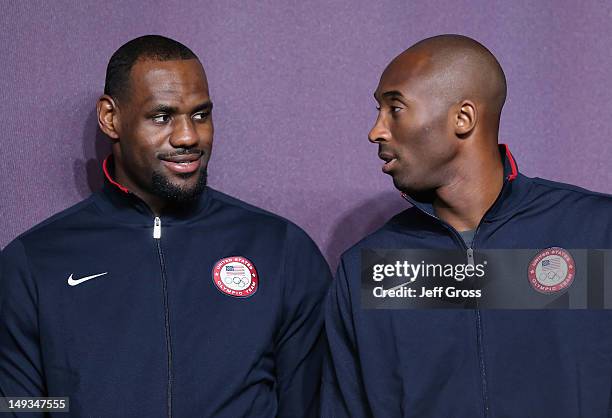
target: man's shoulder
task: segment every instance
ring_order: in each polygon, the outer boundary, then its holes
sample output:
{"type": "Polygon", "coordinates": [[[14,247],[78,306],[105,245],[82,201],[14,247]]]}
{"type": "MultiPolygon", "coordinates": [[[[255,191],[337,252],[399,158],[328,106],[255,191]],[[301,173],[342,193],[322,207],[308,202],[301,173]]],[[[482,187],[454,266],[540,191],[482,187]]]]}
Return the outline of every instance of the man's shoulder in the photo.
{"type": "Polygon", "coordinates": [[[359,258],[362,249],[383,249],[400,248],[405,246],[406,240],[411,235],[418,239],[422,236],[422,232],[427,228],[426,220],[418,209],[414,207],[410,207],[393,216],[379,228],[366,236],[345,251],[340,259],[345,260],[359,258]]]}
{"type": "Polygon", "coordinates": [[[585,197],[592,197],[600,199],[605,202],[612,202],[612,195],[600,192],[589,190],[576,185],[554,181],[537,177],[530,178],[534,185],[544,190],[556,191],[573,195],[585,197]]]}
{"type": "Polygon", "coordinates": [[[208,187],[208,193],[210,193],[210,198],[222,205],[232,208],[242,213],[246,216],[258,216],[276,219],[280,221],[289,222],[288,220],[271,212],[253,205],[215,189],[208,187]]]}
{"type": "Polygon", "coordinates": [[[273,231],[277,230],[285,232],[286,234],[299,239],[306,239],[312,241],[306,232],[300,227],[293,222],[281,216],[248,203],[212,188],[208,187],[208,192],[212,201],[222,209],[232,211],[232,217],[240,221],[248,222],[251,227],[262,230],[262,233],[270,234],[273,231]]]}
{"type": "Polygon", "coordinates": [[[47,236],[55,231],[66,227],[67,226],[83,223],[83,216],[87,217],[87,214],[94,210],[93,195],[51,216],[30,228],[17,237],[12,241],[17,241],[26,242],[30,240],[36,240],[39,236],[43,235],[47,236]]]}
{"type": "Polygon", "coordinates": [[[536,198],[543,198],[551,201],[558,202],[559,206],[587,211],[612,211],[612,195],[604,193],[593,191],[574,185],[536,177],[534,178],[529,178],[533,185],[532,190],[536,198]]]}

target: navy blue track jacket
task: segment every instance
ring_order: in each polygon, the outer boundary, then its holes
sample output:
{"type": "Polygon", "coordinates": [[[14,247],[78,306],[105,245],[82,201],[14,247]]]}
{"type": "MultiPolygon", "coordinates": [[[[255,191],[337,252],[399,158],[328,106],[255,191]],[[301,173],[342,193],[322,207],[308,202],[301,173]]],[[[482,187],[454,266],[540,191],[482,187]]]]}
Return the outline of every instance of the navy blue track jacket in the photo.
{"type": "MultiPolygon", "coordinates": [[[[612,310],[366,310],[360,308],[360,250],[368,248],[380,249],[468,249],[455,229],[435,217],[432,206],[414,202],[414,206],[397,215],[380,229],[364,239],[344,254],[326,303],[326,326],[330,355],[325,367],[322,403],[323,417],[423,418],[428,417],[453,418],[612,418],[612,310]]],[[[506,178],[499,197],[477,228],[472,247],[476,249],[542,249],[553,247],[572,249],[612,249],[612,196],[592,192],[573,186],[520,175],[513,158],[505,146],[500,146],[506,178]]]]}
{"type": "Polygon", "coordinates": [[[311,239],[294,224],[209,188],[195,204],[157,219],[143,201],[108,178],[102,191],[53,217],[14,240],[3,250],[0,283],[0,396],[70,396],[70,414],[56,414],[60,417],[293,417],[314,416],[318,413],[321,369],[324,348],[323,327],[323,300],[331,279],[328,265],[311,239]]]}

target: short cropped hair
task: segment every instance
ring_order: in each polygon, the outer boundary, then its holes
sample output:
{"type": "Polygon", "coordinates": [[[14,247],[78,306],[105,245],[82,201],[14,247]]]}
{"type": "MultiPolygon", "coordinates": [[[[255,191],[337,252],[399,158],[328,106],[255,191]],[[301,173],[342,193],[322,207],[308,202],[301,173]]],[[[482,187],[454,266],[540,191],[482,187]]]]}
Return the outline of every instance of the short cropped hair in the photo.
{"type": "Polygon", "coordinates": [[[138,60],[154,60],[163,61],[178,60],[199,59],[189,48],[177,41],[160,35],[146,35],[131,40],[120,47],[111,57],[107,66],[105,82],[104,93],[112,97],[116,100],[120,100],[126,97],[126,93],[129,92],[129,82],[131,69],[138,60]]]}

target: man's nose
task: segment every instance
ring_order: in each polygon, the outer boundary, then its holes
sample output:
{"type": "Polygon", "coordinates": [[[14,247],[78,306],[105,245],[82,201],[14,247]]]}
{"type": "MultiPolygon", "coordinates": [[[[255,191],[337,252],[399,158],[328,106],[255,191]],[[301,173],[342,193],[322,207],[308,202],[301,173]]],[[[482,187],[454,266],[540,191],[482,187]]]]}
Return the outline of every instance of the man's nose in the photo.
{"type": "Polygon", "coordinates": [[[175,129],[174,129],[170,138],[170,143],[173,147],[178,148],[187,148],[195,146],[199,140],[197,131],[195,128],[195,124],[193,120],[189,117],[182,117],[176,119],[175,129]]]}
{"type": "Polygon", "coordinates": [[[389,130],[386,125],[384,120],[380,113],[379,114],[374,125],[370,131],[368,135],[368,140],[372,143],[377,143],[389,141],[391,136],[389,130]]]}

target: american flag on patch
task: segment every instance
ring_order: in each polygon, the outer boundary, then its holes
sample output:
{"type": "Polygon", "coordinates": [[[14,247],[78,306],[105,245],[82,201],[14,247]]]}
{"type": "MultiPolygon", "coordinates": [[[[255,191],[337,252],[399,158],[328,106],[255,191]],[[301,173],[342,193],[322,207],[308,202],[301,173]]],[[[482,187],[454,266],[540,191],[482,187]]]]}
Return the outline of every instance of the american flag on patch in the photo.
{"type": "Polygon", "coordinates": [[[556,257],[552,258],[546,259],[542,261],[542,270],[545,271],[549,270],[553,270],[561,268],[561,262],[559,257],[556,257]]]}
{"type": "Polygon", "coordinates": [[[226,268],[226,272],[230,272],[235,275],[244,273],[244,267],[242,266],[231,266],[227,265],[226,268]]]}

